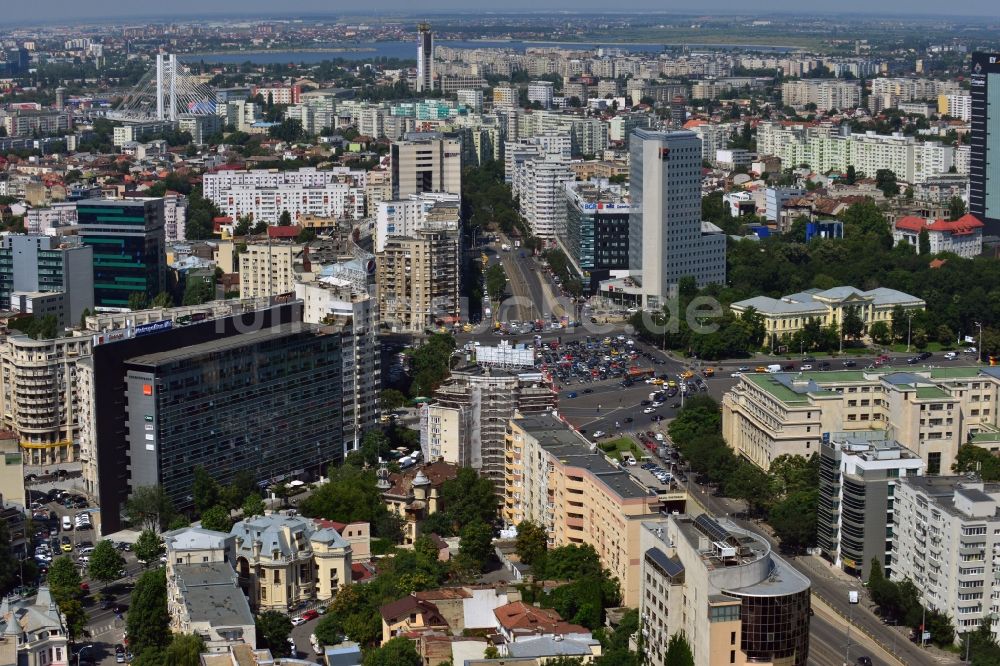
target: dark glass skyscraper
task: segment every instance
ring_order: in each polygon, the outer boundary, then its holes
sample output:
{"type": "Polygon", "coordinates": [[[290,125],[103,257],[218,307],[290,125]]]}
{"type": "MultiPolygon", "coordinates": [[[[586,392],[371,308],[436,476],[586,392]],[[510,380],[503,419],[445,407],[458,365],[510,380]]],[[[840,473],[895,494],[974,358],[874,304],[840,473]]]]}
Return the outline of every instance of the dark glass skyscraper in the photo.
{"type": "Polygon", "coordinates": [[[256,480],[281,479],[306,473],[317,474],[343,457],[341,332],[294,322],[186,347],[136,357],[126,360],[127,432],[132,487],[160,485],[179,509],[189,507],[193,469],[201,466],[217,481],[228,484],[239,471],[249,472],[256,480]]]}
{"type": "Polygon", "coordinates": [[[94,289],[94,305],[99,308],[127,308],[132,294],[142,294],[148,302],[165,289],[165,236],[163,199],[123,200],[88,200],[80,201],[77,207],[80,234],[84,244],[93,247],[94,289]]]}
{"type": "Polygon", "coordinates": [[[973,53],[971,80],[972,123],[969,212],[979,218],[986,226],[989,234],[1000,233],[1000,53],[978,53],[973,53]]]}

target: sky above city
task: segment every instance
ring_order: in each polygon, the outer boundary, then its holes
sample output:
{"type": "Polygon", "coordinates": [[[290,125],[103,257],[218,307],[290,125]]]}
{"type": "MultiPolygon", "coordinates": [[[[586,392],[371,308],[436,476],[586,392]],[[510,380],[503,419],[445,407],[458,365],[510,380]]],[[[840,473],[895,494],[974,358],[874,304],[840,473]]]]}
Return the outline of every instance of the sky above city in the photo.
{"type": "MultiPolygon", "coordinates": [[[[426,0],[420,4],[405,0],[371,0],[365,3],[346,2],[342,0],[242,0],[135,0],[126,3],[121,0],[52,0],[42,3],[21,2],[16,0],[1,0],[3,18],[9,21],[35,21],[56,22],[68,19],[107,17],[131,18],[168,16],[182,18],[190,18],[211,14],[234,15],[273,15],[304,13],[349,14],[387,12],[405,12],[411,15],[419,6],[429,11],[460,11],[473,12],[480,8],[496,11],[599,11],[612,9],[619,12],[634,11],[673,11],[686,14],[694,13],[698,5],[682,0],[629,0],[624,3],[609,3],[605,0],[550,0],[540,3],[535,0],[512,0],[499,4],[491,0],[426,0]]],[[[994,0],[952,0],[944,4],[939,0],[887,0],[877,3],[866,0],[840,0],[836,5],[836,12],[877,12],[881,14],[935,13],[953,15],[998,16],[994,0]]],[[[750,5],[743,0],[717,0],[710,5],[713,14],[723,11],[746,13],[833,11],[832,6],[816,5],[795,0],[758,0],[750,5]]]]}

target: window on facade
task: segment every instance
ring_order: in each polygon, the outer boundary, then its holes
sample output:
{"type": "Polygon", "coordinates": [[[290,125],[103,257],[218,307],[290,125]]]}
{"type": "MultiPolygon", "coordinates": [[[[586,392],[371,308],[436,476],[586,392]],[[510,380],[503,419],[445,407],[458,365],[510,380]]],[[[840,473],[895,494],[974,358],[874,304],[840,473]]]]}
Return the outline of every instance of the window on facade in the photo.
{"type": "Polygon", "coordinates": [[[927,474],[940,474],[941,468],[941,452],[932,452],[928,454],[928,459],[927,474]]]}

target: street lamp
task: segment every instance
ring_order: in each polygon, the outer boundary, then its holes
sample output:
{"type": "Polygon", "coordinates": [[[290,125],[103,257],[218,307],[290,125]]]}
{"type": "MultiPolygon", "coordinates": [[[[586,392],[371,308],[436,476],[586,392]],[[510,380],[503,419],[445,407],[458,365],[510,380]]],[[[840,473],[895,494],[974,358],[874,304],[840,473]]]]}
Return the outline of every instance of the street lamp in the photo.
{"type": "Polygon", "coordinates": [[[977,351],[977,364],[982,362],[982,326],[981,322],[974,322],[977,327],[978,327],[979,333],[977,351]]]}
{"type": "Polygon", "coordinates": [[[911,311],[907,313],[908,326],[907,333],[907,352],[910,353],[911,337],[911,324],[912,318],[916,312],[911,311]]]}
{"type": "Polygon", "coordinates": [[[77,661],[77,666],[80,666],[83,652],[86,650],[92,649],[92,645],[81,646],[76,655],[77,661]]]}

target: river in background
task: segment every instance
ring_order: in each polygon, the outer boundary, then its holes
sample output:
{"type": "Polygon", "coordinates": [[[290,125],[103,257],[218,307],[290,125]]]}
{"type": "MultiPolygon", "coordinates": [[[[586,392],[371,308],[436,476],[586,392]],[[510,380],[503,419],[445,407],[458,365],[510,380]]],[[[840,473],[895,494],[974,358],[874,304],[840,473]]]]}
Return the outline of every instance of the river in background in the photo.
{"type": "MultiPolygon", "coordinates": [[[[298,63],[313,64],[338,58],[352,60],[371,60],[377,58],[394,58],[416,60],[416,40],[400,42],[373,42],[337,45],[334,50],[260,51],[231,52],[212,54],[180,54],[180,59],[186,61],[225,64],[240,64],[246,62],[257,64],[298,63]]],[[[462,40],[454,41],[441,40],[435,44],[455,48],[488,48],[507,49],[523,52],[529,47],[557,47],[576,50],[615,49],[635,53],[660,53],[666,46],[662,44],[636,43],[603,43],[495,41],[462,40]]],[[[686,44],[690,48],[725,48],[777,52],[797,51],[796,47],[775,45],[771,46],[727,44],[686,44]]]]}

